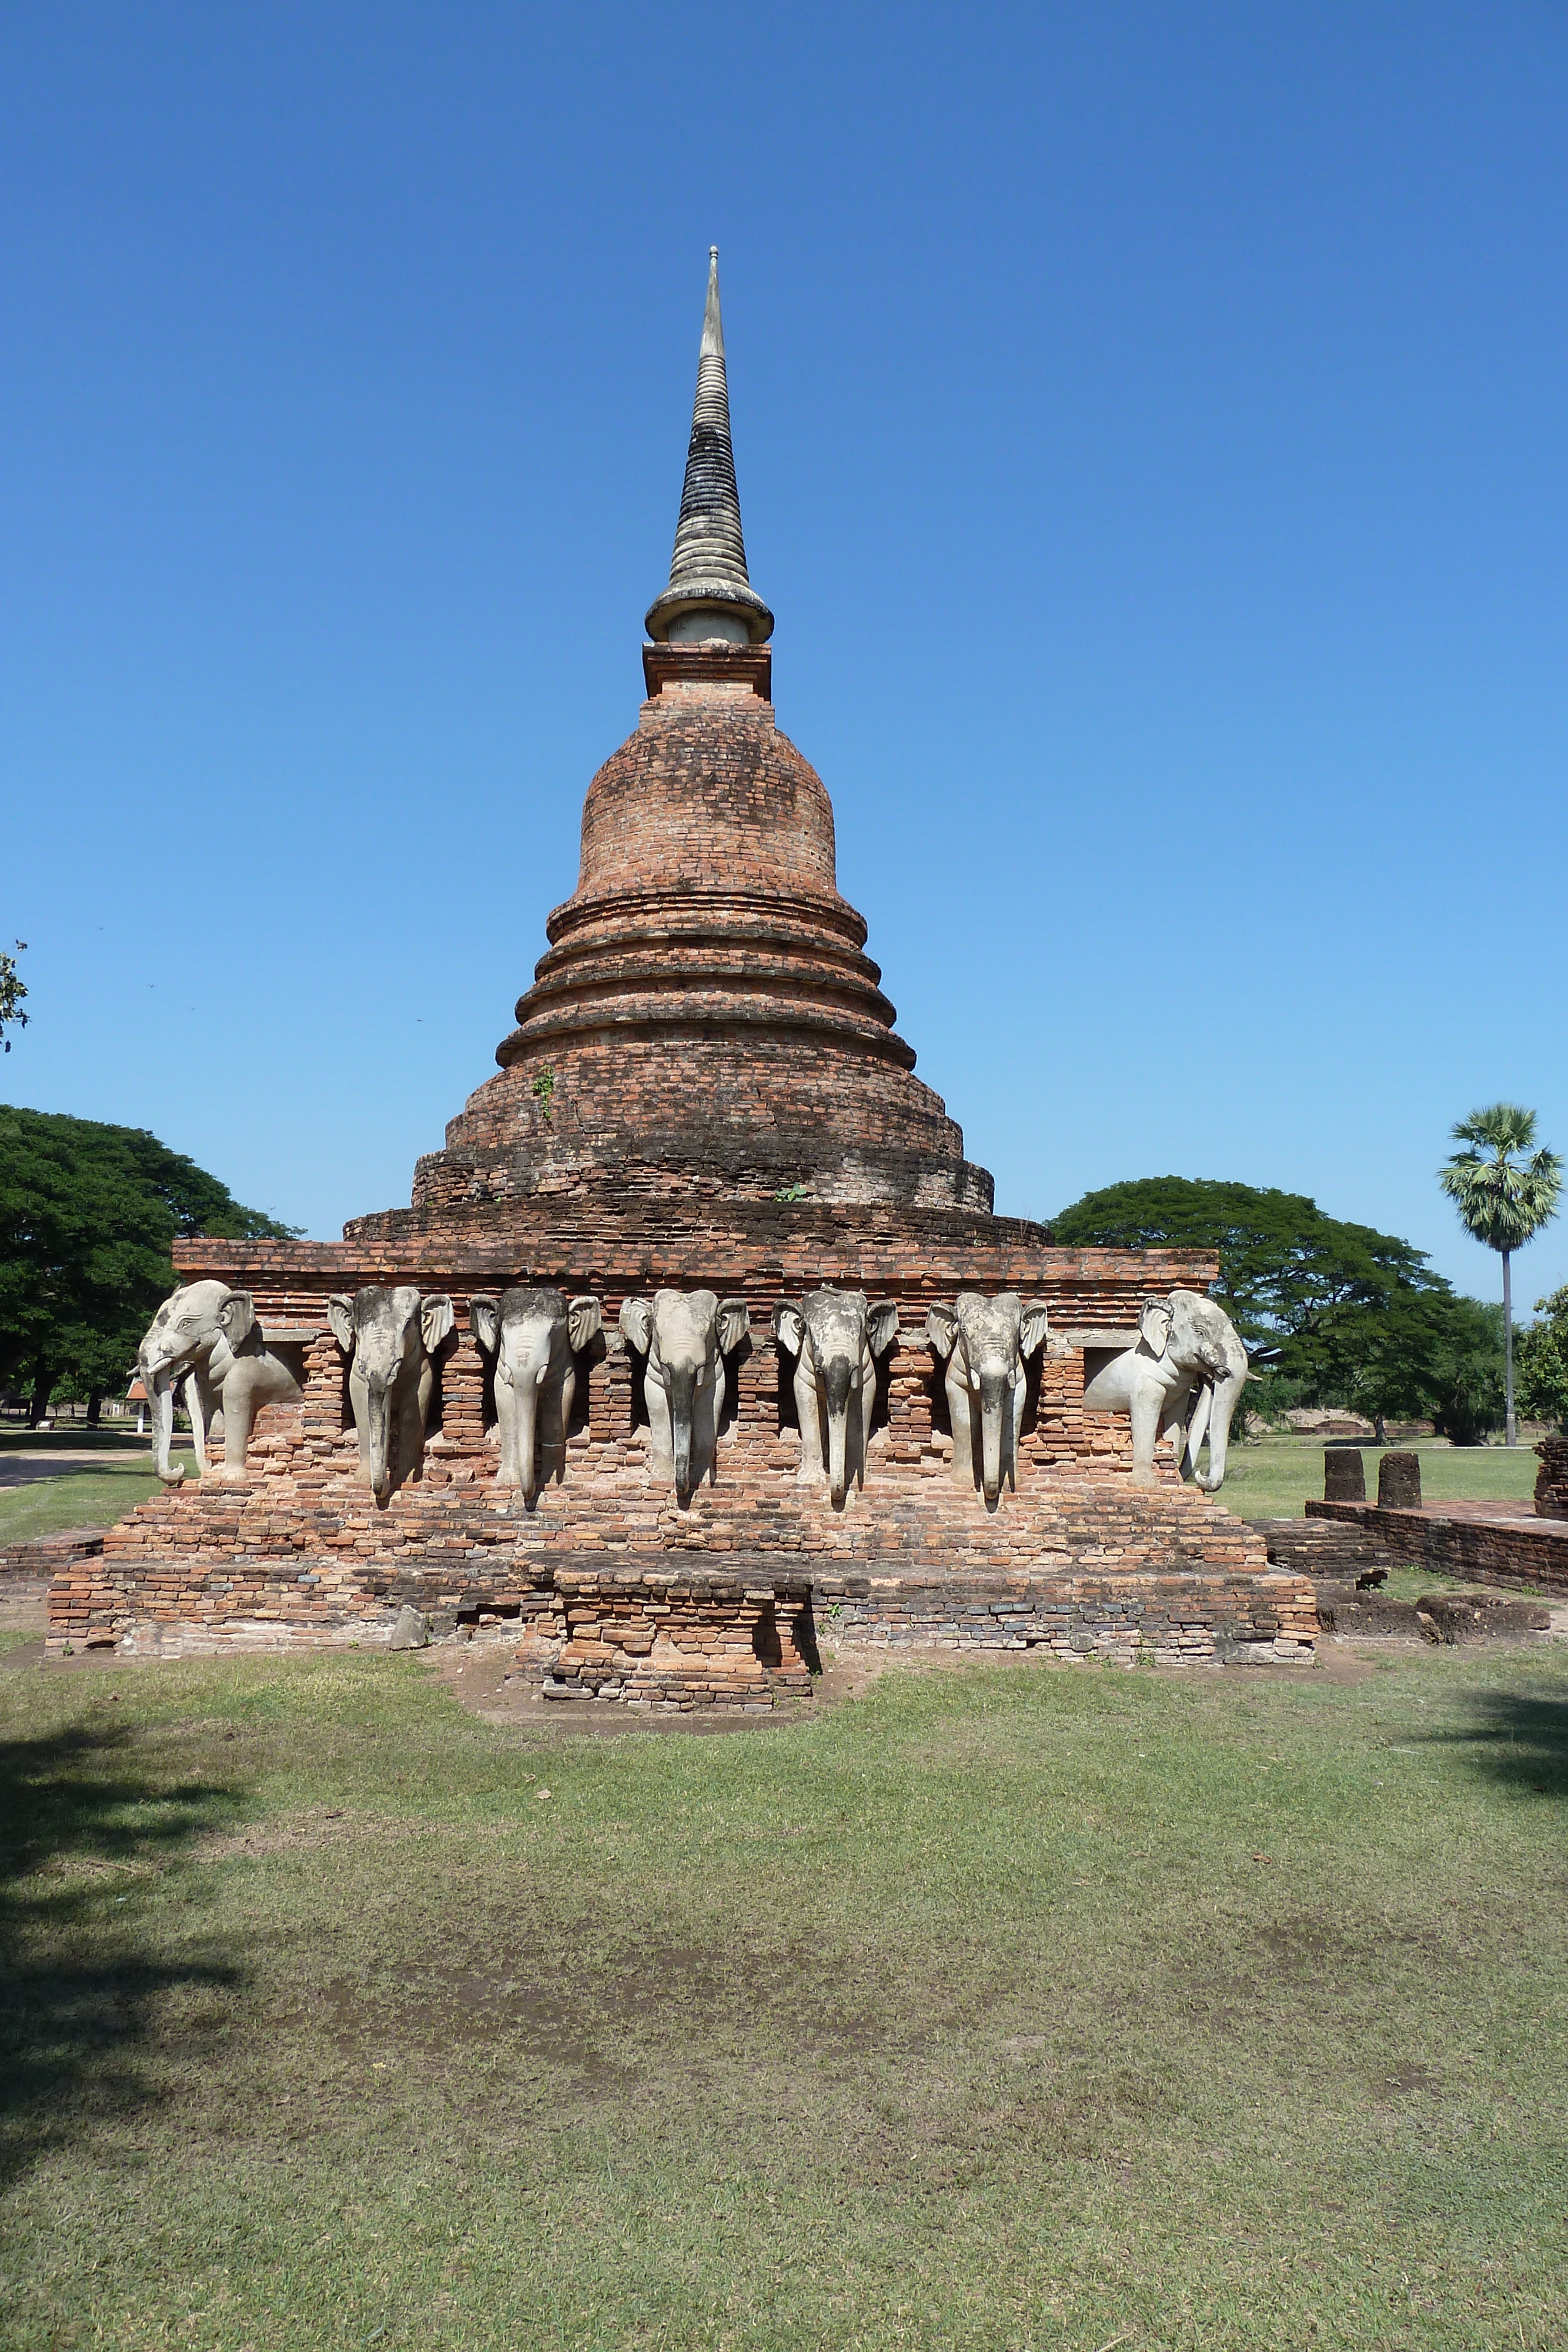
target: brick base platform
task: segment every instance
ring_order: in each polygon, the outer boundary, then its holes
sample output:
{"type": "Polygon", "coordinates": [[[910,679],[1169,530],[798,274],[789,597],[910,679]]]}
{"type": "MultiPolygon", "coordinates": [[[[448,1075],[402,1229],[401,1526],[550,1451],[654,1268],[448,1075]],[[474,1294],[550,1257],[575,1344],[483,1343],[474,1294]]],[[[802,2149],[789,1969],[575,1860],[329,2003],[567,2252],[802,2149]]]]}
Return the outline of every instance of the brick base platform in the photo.
{"type": "Polygon", "coordinates": [[[1349,1523],[1366,1533],[1397,1559],[1435,1572],[1481,1584],[1532,1589],[1568,1599],[1568,1521],[1528,1517],[1520,1506],[1511,1517],[1503,1506],[1469,1513],[1463,1506],[1395,1510],[1366,1505],[1309,1500],[1304,1507],[1309,1517],[1349,1523]]]}

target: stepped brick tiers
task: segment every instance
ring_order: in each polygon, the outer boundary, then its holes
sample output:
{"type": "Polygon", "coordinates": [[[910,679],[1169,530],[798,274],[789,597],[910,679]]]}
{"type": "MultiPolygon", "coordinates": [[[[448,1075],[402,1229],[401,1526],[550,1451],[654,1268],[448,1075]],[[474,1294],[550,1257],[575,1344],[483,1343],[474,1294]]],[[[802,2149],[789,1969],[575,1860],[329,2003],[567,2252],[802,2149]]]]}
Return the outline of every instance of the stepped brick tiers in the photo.
{"type": "Polygon", "coordinates": [[[1269,1563],[1261,1538],[1152,1451],[1163,1406],[1116,1388],[1124,1361],[1151,1371],[1185,1327],[1176,1302],[1208,1286],[1213,1263],[1179,1253],[1056,1250],[1043,1228],[992,1214],[992,1185],[897,1033],[861,917],[839,893],[828,791],[774,719],[768,610],[750,585],[739,524],[715,265],[671,581],[649,610],[638,727],[589,785],[577,891],[547,921],[549,946],[485,1082],[416,1171],[411,1207],[355,1219],[339,1244],[189,1242],[176,1252],[184,1286],[143,1345],[165,1465],[174,1383],[225,1431],[200,1482],[168,1486],[54,1580],[50,1640],[151,1654],[419,1639],[468,1629],[505,1636],[547,1692],[643,1706],[759,1708],[808,1694],[825,1622],[857,1639],[1017,1656],[1310,1659],[1317,1623],[1307,1578],[1269,1563]]]}

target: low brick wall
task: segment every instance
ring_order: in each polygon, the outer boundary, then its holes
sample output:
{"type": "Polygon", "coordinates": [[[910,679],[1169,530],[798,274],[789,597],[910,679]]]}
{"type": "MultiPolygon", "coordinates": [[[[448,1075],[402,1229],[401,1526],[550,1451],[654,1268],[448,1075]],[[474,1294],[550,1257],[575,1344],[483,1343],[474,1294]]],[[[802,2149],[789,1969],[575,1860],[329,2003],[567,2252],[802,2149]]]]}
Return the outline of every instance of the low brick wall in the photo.
{"type": "Polygon", "coordinates": [[[0,1599],[17,1601],[44,1599],[57,1577],[75,1564],[101,1555],[106,1538],[102,1528],[59,1530],[46,1536],[0,1547],[0,1599]]]}
{"type": "Polygon", "coordinates": [[[924,1574],[817,1577],[815,1597],[819,1634],[894,1647],[933,1647],[998,1655],[1047,1652],[1059,1657],[1121,1664],[1251,1659],[1271,1663],[1312,1663],[1319,1626],[1312,1587],[1293,1573],[1246,1578],[1153,1573],[1138,1577],[945,1573],[934,1569],[924,1574]]]}
{"type": "Polygon", "coordinates": [[[1378,1507],[1309,1500],[1304,1507],[1309,1517],[1349,1522],[1374,1538],[1400,1561],[1466,1580],[1512,1588],[1531,1588],[1568,1598],[1568,1520],[1448,1517],[1428,1507],[1420,1510],[1384,1509],[1378,1507]]]}

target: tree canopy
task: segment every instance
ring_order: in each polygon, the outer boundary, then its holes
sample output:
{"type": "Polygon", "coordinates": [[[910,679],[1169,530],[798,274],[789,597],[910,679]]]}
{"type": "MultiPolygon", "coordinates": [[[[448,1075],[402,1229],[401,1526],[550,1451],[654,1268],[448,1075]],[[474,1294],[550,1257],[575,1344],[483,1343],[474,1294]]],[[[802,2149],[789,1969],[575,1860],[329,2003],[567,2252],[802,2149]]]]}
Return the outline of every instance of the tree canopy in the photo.
{"type": "Polygon", "coordinates": [[[1524,1107],[1498,1101],[1455,1123],[1452,1137],[1469,1148],[1451,1156],[1437,1176],[1470,1235],[1500,1253],[1502,1265],[1506,1443],[1511,1447],[1516,1441],[1510,1256],[1556,1214],[1563,1171],[1562,1159],[1543,1147],[1535,1149],[1537,1114],[1524,1107]]]}
{"type": "Polygon", "coordinates": [[[1535,1302],[1539,1320],[1521,1332],[1517,1342],[1516,1361],[1518,1402],[1526,1415],[1562,1429],[1568,1428],[1568,1289],[1567,1286],[1535,1302]]]}
{"type": "Polygon", "coordinates": [[[1330,1218],[1308,1197],[1238,1182],[1165,1177],[1123,1182],[1086,1195],[1051,1221],[1056,1241],[1065,1246],[1177,1247],[1213,1254],[1220,1270],[1212,1289],[1249,1348],[1255,1370],[1303,1402],[1341,1405],[1382,1419],[1432,1415],[1451,1435],[1471,1437],[1491,1423],[1502,1391],[1501,1315],[1458,1295],[1413,1244],[1369,1227],[1330,1218]]]}
{"type": "Polygon", "coordinates": [[[223,1182],[146,1131],[0,1105],[0,1381],[30,1388],[36,1419],[59,1386],[93,1397],[123,1388],[147,1322],[177,1280],[170,1251],[177,1237],[286,1238],[295,1230],[236,1202],[223,1182]]]}

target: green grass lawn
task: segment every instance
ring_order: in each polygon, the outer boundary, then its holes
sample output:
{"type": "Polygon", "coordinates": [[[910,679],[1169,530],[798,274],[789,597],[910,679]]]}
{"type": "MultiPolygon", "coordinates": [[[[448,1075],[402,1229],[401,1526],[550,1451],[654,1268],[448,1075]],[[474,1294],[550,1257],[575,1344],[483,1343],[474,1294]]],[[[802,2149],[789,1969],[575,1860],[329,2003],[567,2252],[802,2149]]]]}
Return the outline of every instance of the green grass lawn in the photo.
{"type": "Polygon", "coordinates": [[[461,1713],[421,1659],[361,1656],[0,1673],[7,1833],[1,2093],[9,2192],[0,2303],[6,2347],[964,2347],[966,2352],[1557,2347],[1568,2336],[1562,2084],[1568,2070],[1568,1659],[1556,1644],[1490,1656],[1423,1652],[1362,1679],[1017,1668],[890,1674],[833,1713],[727,1737],[520,1735],[461,1713]]]}
{"type": "MultiPolygon", "coordinates": [[[[108,1527],[147,1496],[161,1491],[146,1445],[120,1458],[107,1450],[101,1461],[81,1465],[64,1465],[49,1477],[0,1489],[0,1545],[21,1541],[64,1528],[108,1527]]],[[[171,1459],[185,1461],[188,1476],[195,1474],[194,1456],[175,1452],[171,1459]]]]}
{"type": "MultiPolygon", "coordinates": [[[[1300,1440],[1270,1438],[1230,1449],[1227,1476],[1218,1499],[1240,1517],[1250,1518],[1301,1517],[1306,1499],[1321,1499],[1323,1493],[1323,1446],[1300,1440]]],[[[1417,1444],[1411,1448],[1421,1454],[1423,1500],[1515,1499],[1529,1510],[1540,1462],[1531,1447],[1461,1448],[1417,1444]]],[[[1376,1501],[1379,1448],[1366,1447],[1363,1458],[1368,1499],[1376,1501]]]]}

